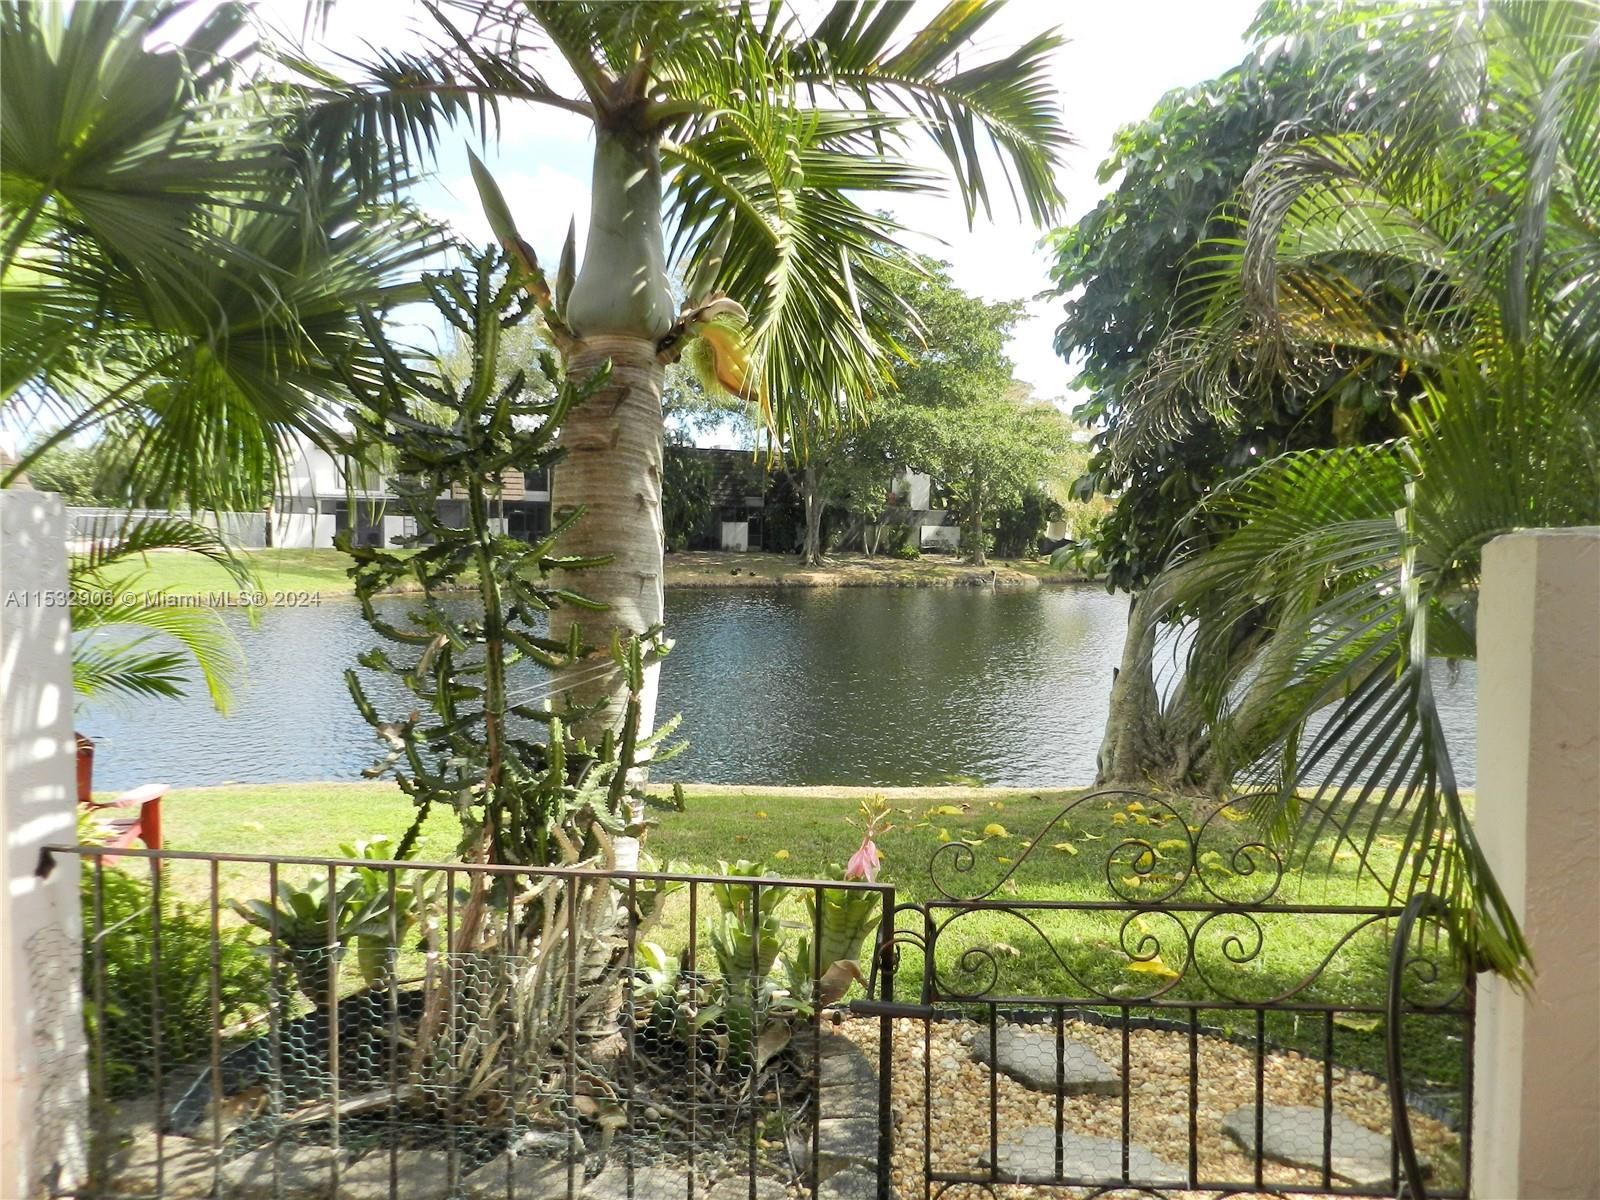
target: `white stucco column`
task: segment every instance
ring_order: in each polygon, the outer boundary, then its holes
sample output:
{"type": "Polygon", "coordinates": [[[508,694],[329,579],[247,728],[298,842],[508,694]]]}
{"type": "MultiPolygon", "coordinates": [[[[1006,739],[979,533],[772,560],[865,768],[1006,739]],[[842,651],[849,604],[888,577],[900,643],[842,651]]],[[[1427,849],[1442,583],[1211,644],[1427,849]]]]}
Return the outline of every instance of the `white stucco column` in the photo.
{"type": "Polygon", "coordinates": [[[82,1183],[88,1101],[81,999],[80,915],[77,862],[65,856],[46,880],[36,874],[43,844],[75,842],[75,758],[69,615],[66,606],[65,510],[57,496],[29,490],[0,490],[0,837],[5,842],[0,864],[0,1197],[34,1197],[82,1183]]]}
{"type": "Polygon", "coordinates": [[[1521,996],[1497,978],[1481,978],[1477,1032],[1473,1191],[1478,1200],[1561,1200],[1600,1196],[1600,528],[1531,531],[1498,537],[1485,549],[1478,626],[1479,744],[1476,822],[1486,854],[1529,939],[1537,973],[1532,991],[1521,996]]]}

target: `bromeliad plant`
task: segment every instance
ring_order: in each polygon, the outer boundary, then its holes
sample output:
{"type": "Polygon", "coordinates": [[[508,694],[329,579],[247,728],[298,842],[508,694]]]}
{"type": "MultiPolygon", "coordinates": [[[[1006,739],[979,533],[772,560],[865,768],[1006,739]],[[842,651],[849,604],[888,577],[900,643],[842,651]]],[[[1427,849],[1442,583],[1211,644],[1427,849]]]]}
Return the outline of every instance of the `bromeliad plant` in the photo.
{"type": "MultiPolygon", "coordinates": [[[[269,900],[229,901],[230,906],[241,919],[266,933],[271,941],[270,950],[281,955],[294,972],[296,984],[313,1007],[320,1009],[327,1005],[348,951],[353,946],[364,987],[378,987],[393,976],[395,955],[416,927],[428,893],[438,889],[427,871],[396,871],[392,888],[388,869],[355,867],[336,870],[331,879],[325,871],[298,886],[282,880],[269,900]]],[[[392,838],[382,837],[340,846],[345,858],[385,861],[398,857],[392,838]]]]}
{"type": "MultiPolygon", "coordinates": [[[[862,943],[881,921],[879,895],[851,889],[819,889],[808,896],[807,905],[812,928],[821,932],[813,964],[815,978],[826,980],[836,964],[855,963],[858,968],[862,943]],[[817,910],[819,899],[821,904],[820,921],[817,910]]],[[[891,829],[889,805],[880,797],[861,801],[859,817],[863,834],[861,844],[839,876],[846,881],[875,882],[881,862],[876,840],[891,829]]]]}

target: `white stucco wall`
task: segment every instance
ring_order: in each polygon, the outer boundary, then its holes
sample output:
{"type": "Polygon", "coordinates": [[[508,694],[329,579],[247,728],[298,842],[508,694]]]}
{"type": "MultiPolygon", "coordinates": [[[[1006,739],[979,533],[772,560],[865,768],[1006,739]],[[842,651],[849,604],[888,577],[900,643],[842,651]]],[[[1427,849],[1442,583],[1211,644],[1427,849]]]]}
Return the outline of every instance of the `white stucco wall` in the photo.
{"type": "Polygon", "coordinates": [[[1473,1192],[1481,1200],[1575,1200],[1600,1195],[1600,528],[1532,531],[1499,537],[1486,548],[1477,633],[1479,702],[1478,798],[1475,822],[1486,857],[1528,936],[1536,973],[1532,992],[1522,996],[1496,977],[1482,977],[1477,1028],[1473,1192]]]}
{"type": "Polygon", "coordinates": [[[48,1181],[63,1191],[81,1183],[85,1160],[84,1121],[89,1107],[83,1029],[77,861],[65,855],[46,879],[37,875],[42,845],[75,842],[75,750],[72,725],[71,632],[66,605],[66,515],[58,496],[29,490],[0,490],[0,833],[5,843],[0,863],[0,1197],[42,1196],[48,1181]]]}

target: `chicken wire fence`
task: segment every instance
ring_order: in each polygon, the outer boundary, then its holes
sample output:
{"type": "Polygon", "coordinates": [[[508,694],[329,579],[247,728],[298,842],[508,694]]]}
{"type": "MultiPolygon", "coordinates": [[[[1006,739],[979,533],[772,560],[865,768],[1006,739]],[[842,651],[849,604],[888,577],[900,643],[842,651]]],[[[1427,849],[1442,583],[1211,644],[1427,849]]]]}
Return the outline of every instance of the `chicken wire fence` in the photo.
{"type": "Polygon", "coordinates": [[[381,842],[336,859],[54,847],[80,860],[91,1167],[83,1197],[597,1198],[1009,1200],[1046,1195],[1465,1195],[1471,1167],[1473,980],[1443,909],[1424,895],[1406,906],[1310,903],[1290,893],[1278,853],[1216,814],[1195,824],[1157,798],[1098,793],[1077,799],[1012,858],[954,841],[935,852],[918,901],[898,903],[892,886],[729,874],[524,869],[389,861],[381,842]],[[1031,872],[1075,811],[1126,804],[1129,834],[1105,843],[1099,879],[1071,897],[1031,872]]]}
{"type": "Polygon", "coordinates": [[[84,1003],[91,1099],[89,1184],[73,1194],[104,1200],[132,1196],[477,1198],[672,1197],[887,1196],[890,1122],[879,1096],[881,1020],[832,1029],[835,1008],[864,985],[893,889],[861,882],[788,880],[748,875],[534,869],[386,861],[381,847],[341,859],[58,848],[81,861],[84,1003]],[[843,1123],[852,1138],[847,1162],[821,1144],[843,1123]]]}

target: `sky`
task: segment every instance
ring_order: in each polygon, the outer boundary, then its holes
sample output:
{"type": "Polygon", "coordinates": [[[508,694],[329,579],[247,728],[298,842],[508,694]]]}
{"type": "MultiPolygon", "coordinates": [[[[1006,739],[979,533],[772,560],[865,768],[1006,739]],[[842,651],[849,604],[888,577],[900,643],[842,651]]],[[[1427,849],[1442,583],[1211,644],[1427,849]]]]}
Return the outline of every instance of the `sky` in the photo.
{"type": "MultiPolygon", "coordinates": [[[[1242,37],[1259,0],[1013,0],[984,30],[979,47],[1009,48],[1053,25],[1069,40],[1055,55],[1052,70],[1066,126],[1078,143],[1068,151],[1061,175],[1067,222],[1087,212],[1116,181],[1101,186],[1094,178],[1117,128],[1146,115],[1164,92],[1212,77],[1241,60],[1246,48],[1242,37]]],[[[1016,327],[1009,350],[1018,374],[1041,398],[1070,399],[1071,368],[1056,357],[1051,346],[1061,301],[1037,296],[1050,287],[1047,258],[1037,245],[1043,231],[1012,209],[1002,183],[991,181],[995,217],[969,226],[957,195],[907,197],[891,208],[914,233],[906,239],[913,249],[947,260],[959,287],[990,300],[1029,299],[1028,317],[1016,327]]],[[[520,231],[545,263],[556,262],[569,220],[576,219],[582,253],[592,140],[587,123],[572,114],[526,105],[506,108],[500,139],[482,153],[511,205],[520,231]]],[[[414,43],[409,26],[424,19],[397,0],[341,0],[322,41],[334,51],[361,55],[363,41],[391,49],[414,43]]],[[[487,242],[490,234],[465,164],[466,134],[443,147],[434,177],[416,188],[414,199],[472,241],[487,242]]],[[[292,24],[300,21],[301,0],[266,0],[292,24]]],[[[945,160],[929,146],[920,160],[936,168],[945,160]]]]}

